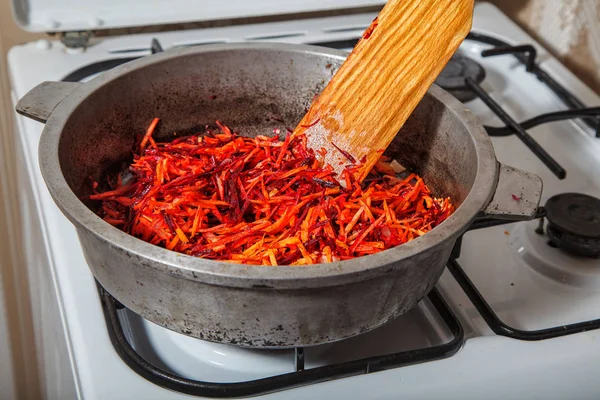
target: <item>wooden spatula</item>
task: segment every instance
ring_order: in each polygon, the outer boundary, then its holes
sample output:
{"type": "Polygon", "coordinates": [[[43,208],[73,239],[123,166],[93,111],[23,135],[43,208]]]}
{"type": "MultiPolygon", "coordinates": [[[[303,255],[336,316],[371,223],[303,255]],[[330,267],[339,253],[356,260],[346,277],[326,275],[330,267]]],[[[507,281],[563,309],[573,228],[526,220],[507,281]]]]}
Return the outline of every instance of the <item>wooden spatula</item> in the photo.
{"type": "Polygon", "coordinates": [[[400,129],[470,30],[471,26],[474,0],[389,0],[327,86],[313,103],[305,116],[295,129],[293,134],[306,133],[309,145],[325,164],[329,164],[339,173],[353,160],[364,163],[357,175],[358,180],[363,180],[400,129]]]}

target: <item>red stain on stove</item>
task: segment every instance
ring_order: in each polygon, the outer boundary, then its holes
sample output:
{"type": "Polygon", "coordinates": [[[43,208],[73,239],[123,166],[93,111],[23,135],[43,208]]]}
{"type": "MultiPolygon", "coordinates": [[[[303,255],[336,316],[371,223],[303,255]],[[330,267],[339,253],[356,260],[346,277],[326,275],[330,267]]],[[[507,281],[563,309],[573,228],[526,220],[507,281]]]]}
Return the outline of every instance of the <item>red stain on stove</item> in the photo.
{"type": "Polygon", "coordinates": [[[511,194],[511,195],[513,199],[513,200],[518,201],[519,201],[523,198],[521,197],[519,197],[514,194],[511,194]]]}

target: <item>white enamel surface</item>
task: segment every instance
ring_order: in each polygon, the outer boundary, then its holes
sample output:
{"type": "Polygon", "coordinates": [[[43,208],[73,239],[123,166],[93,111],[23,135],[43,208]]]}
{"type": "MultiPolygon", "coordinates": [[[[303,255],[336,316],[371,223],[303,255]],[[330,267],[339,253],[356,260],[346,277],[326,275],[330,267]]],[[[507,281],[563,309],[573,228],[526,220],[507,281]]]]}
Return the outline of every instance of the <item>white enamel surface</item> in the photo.
{"type": "Polygon", "coordinates": [[[359,37],[377,14],[362,14],[358,15],[254,25],[229,27],[193,31],[176,31],[157,34],[143,34],[109,38],[99,41],[93,41],[89,49],[70,52],[59,42],[43,40],[13,47],[10,51],[9,61],[13,77],[13,88],[17,94],[22,95],[43,80],[59,80],[74,70],[92,63],[109,59],[142,56],[150,54],[150,45],[152,38],[157,37],[164,49],[176,47],[219,42],[239,42],[258,37],[275,37],[276,39],[265,39],[261,41],[296,43],[314,43],[343,40],[359,37]],[[297,36],[276,38],[290,32],[303,32],[297,36]],[[45,69],[38,68],[44,64],[45,69]]]}
{"type": "MultiPolygon", "coordinates": [[[[513,230],[510,242],[511,246],[521,258],[525,264],[535,271],[551,280],[577,288],[589,289],[592,293],[600,291],[600,258],[571,255],[556,248],[549,247],[547,235],[536,234],[537,222],[532,222],[528,224],[521,224],[513,230]]],[[[591,293],[579,290],[577,292],[589,299],[591,293]]]]}
{"type": "MultiPolygon", "coordinates": [[[[28,254],[28,266],[31,283],[37,336],[46,338],[38,344],[44,354],[45,378],[51,398],[120,399],[182,399],[191,397],[162,389],[140,377],[121,361],[110,343],[93,278],[86,265],[73,227],[54,205],[39,173],[37,146],[43,125],[17,116],[17,142],[19,149],[19,184],[31,186],[22,193],[23,244],[28,254]]],[[[399,399],[535,399],[600,399],[600,332],[594,331],[538,342],[517,341],[494,335],[446,270],[437,286],[460,317],[469,338],[462,350],[448,359],[318,384],[264,396],[273,399],[399,399]]],[[[534,329],[600,317],[600,297],[594,284],[586,283],[586,288],[546,277],[526,264],[515,243],[529,224],[521,223],[471,232],[465,236],[460,263],[502,319],[517,328],[534,329]]],[[[341,40],[359,36],[375,15],[360,15],[297,22],[120,37],[103,40],[83,52],[68,53],[58,42],[42,41],[12,48],[9,59],[14,101],[43,80],[58,80],[75,69],[99,60],[148,54],[150,39],[156,36],[165,47],[210,41],[239,41],[249,37],[280,35],[287,32],[306,32],[301,36],[273,39],[297,43],[341,40]]],[[[164,365],[192,378],[234,381],[290,370],[293,366],[292,352],[258,352],[201,342],[166,330],[130,315],[123,321],[134,344],[142,353],[152,349],[164,365]]],[[[539,174],[544,180],[544,199],[558,192],[579,191],[600,197],[600,152],[598,140],[578,122],[550,123],[530,132],[567,170],[567,179],[560,181],[515,137],[492,139],[501,162],[539,174]]],[[[308,368],[345,357],[358,357],[391,350],[414,348],[449,339],[438,318],[425,301],[415,309],[383,329],[352,341],[307,350],[308,368]]],[[[481,60],[489,74],[483,85],[518,121],[565,106],[509,55],[481,60]]],[[[474,29],[514,43],[532,43],[531,39],[492,7],[484,4],[476,7],[474,29]]],[[[540,47],[542,66],[589,105],[600,105],[600,99],[540,47]]],[[[478,99],[467,104],[486,124],[499,125],[497,120],[478,99]]],[[[466,41],[461,49],[476,59],[483,46],[466,41]]],[[[577,259],[565,255],[560,268],[582,270],[577,259]]]]}
{"type": "Polygon", "coordinates": [[[335,9],[381,5],[386,2],[379,0],[292,0],[285,1],[261,0],[248,1],[244,0],[213,1],[205,0],[109,0],[98,1],[64,0],[12,0],[13,14],[18,24],[26,30],[36,32],[52,32],[81,31],[128,27],[172,24],[185,22],[217,20],[319,11],[335,9]]]}

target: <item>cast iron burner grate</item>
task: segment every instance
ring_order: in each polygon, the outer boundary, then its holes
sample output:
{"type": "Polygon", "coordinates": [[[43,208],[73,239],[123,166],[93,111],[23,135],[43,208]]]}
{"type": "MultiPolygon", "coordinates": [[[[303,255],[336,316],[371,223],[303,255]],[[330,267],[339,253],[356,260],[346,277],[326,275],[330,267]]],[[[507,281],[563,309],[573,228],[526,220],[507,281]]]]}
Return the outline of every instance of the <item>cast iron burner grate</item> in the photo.
{"type": "MultiPolygon", "coordinates": [[[[600,199],[588,195],[576,193],[565,193],[550,197],[545,206],[547,223],[546,232],[552,245],[575,255],[595,257],[600,256],[600,199]]],[[[541,227],[536,232],[543,233],[543,228],[541,227]]]]}
{"type": "Polygon", "coordinates": [[[392,354],[372,357],[308,369],[304,369],[304,348],[295,348],[295,371],[289,373],[243,382],[227,383],[203,382],[181,377],[152,364],[137,353],[128,342],[119,319],[119,309],[125,308],[98,284],[104,314],[110,339],[114,348],[123,361],[138,374],[153,383],[164,388],[191,395],[218,398],[227,398],[252,396],[290,389],[301,386],[364,374],[416,364],[449,357],[455,354],[461,347],[464,341],[464,331],[458,320],[436,289],[431,291],[428,297],[454,338],[448,342],[434,346],[392,354]]]}
{"type": "Polygon", "coordinates": [[[475,99],[478,96],[466,85],[465,78],[469,77],[479,84],[483,81],[486,75],[484,68],[474,60],[462,54],[458,53],[453,56],[437,78],[435,83],[453,95],[462,102],[467,102],[475,99]]]}
{"type": "MultiPolygon", "coordinates": [[[[497,315],[473,282],[469,278],[456,259],[460,257],[460,250],[462,243],[462,235],[457,241],[451,255],[447,268],[493,332],[500,335],[520,340],[532,341],[543,340],[598,329],[600,328],[600,319],[592,320],[549,328],[529,331],[513,328],[502,321],[497,315]]],[[[468,230],[474,230],[511,223],[511,221],[488,218],[479,218],[473,223],[468,230]]],[[[539,207],[536,216],[542,225],[547,212],[544,207],[539,207]]]]}

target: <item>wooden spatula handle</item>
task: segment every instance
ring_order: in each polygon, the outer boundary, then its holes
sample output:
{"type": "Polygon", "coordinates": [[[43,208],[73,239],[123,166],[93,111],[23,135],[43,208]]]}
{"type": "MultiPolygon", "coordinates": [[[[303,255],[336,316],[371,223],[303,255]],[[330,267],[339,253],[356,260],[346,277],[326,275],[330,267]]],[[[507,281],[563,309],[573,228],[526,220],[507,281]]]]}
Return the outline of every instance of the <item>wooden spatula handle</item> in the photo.
{"type": "Polygon", "coordinates": [[[339,172],[351,161],[344,153],[350,154],[357,161],[366,161],[358,177],[363,180],[389,144],[468,33],[471,27],[474,0],[389,0],[379,15],[365,32],[362,38],[318,98],[295,130],[294,134],[306,132],[309,144],[319,155],[321,148],[326,151],[323,161],[339,172]]]}

